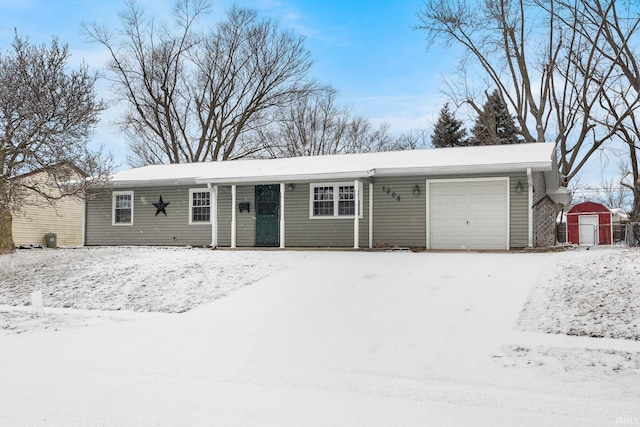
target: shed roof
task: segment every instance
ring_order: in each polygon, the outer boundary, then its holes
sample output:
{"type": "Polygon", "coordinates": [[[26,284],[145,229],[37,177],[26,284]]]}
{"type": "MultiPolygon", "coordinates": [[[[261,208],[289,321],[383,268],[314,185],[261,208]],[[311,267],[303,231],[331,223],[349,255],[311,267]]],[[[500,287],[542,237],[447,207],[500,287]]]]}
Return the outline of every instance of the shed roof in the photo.
{"type": "Polygon", "coordinates": [[[570,215],[592,214],[599,213],[603,213],[610,214],[612,213],[610,209],[601,203],[589,201],[586,201],[573,205],[566,214],[570,215]]]}
{"type": "Polygon", "coordinates": [[[379,176],[388,176],[475,173],[505,173],[525,170],[529,168],[534,171],[552,171],[556,168],[555,145],[551,143],[530,143],[510,145],[462,147],[401,151],[297,157],[291,158],[244,160],[145,166],[116,173],[112,178],[113,186],[121,186],[171,184],[224,184],[260,182],[303,181],[313,179],[352,179],[379,176]]]}

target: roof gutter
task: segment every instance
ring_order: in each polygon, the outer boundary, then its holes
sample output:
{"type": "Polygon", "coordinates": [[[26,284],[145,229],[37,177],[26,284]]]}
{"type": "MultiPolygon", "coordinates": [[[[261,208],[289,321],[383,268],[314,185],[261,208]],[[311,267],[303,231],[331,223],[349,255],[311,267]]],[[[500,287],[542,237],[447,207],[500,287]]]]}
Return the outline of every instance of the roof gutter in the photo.
{"type": "Polygon", "coordinates": [[[393,168],[380,168],[376,169],[376,176],[407,175],[423,175],[452,174],[487,173],[516,172],[525,170],[542,171],[548,171],[552,170],[552,166],[551,161],[546,161],[542,162],[516,163],[478,165],[438,166],[415,167],[393,168]]]}
{"type": "Polygon", "coordinates": [[[341,172],[290,174],[259,176],[225,177],[202,177],[194,179],[196,184],[234,184],[264,182],[280,182],[299,181],[322,180],[327,180],[331,179],[336,180],[364,178],[370,178],[377,174],[374,168],[369,170],[359,171],[341,172]]]}
{"type": "Polygon", "coordinates": [[[124,180],[120,181],[112,180],[108,184],[114,188],[135,187],[152,187],[160,185],[191,185],[198,184],[197,179],[191,178],[183,178],[181,179],[151,180],[124,180]]]}

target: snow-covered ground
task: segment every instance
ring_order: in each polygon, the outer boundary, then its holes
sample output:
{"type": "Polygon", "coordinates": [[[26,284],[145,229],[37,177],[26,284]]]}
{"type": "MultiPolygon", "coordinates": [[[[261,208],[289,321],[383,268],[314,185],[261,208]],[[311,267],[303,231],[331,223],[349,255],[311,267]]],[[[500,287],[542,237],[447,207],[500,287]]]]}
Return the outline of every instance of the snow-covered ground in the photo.
{"type": "Polygon", "coordinates": [[[535,286],[520,320],[520,328],[527,330],[535,330],[544,332],[596,337],[622,338],[640,341],[640,249],[615,248],[611,249],[594,248],[590,251],[584,250],[573,253],[555,268],[550,276],[535,286]]]}
{"type": "Polygon", "coordinates": [[[0,426],[146,426],[271,425],[275,426],[502,425],[603,425],[640,424],[639,284],[634,267],[640,260],[639,250],[615,248],[548,253],[456,253],[265,251],[218,251],[178,248],[97,248],[68,250],[28,250],[0,258],[0,426]],[[36,316],[28,305],[34,290],[43,290],[46,316],[36,316]]]}

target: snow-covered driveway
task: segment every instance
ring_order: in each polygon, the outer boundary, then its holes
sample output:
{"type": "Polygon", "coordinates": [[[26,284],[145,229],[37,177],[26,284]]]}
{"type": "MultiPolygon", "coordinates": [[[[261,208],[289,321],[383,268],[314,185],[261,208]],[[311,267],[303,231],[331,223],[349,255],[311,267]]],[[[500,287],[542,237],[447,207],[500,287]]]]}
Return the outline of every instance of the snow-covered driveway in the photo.
{"type": "Polygon", "coordinates": [[[200,426],[223,425],[295,426],[586,425],[614,425],[621,420],[640,421],[640,389],[637,373],[621,374],[587,366],[577,370],[541,363],[542,357],[525,362],[517,358],[520,335],[513,328],[533,284],[543,279],[561,258],[559,254],[472,253],[416,253],[314,252],[309,253],[281,252],[290,266],[222,298],[185,314],[143,315],[137,320],[64,331],[0,336],[0,426],[200,426]]]}

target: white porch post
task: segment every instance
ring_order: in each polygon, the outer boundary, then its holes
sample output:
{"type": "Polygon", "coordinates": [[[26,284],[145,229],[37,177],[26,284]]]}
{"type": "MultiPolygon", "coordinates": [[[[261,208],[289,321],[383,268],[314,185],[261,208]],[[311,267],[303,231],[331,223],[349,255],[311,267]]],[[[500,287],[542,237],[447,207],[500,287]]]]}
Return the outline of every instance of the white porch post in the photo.
{"type": "Polygon", "coordinates": [[[210,247],[217,248],[218,244],[218,220],[217,222],[218,206],[217,198],[218,194],[218,186],[212,186],[209,182],[207,185],[210,190],[211,194],[211,211],[210,215],[211,229],[211,242],[210,247]]]}
{"type": "Polygon", "coordinates": [[[370,249],[373,248],[373,183],[369,183],[369,234],[369,245],[368,245],[370,249]]]}
{"type": "Polygon", "coordinates": [[[231,248],[236,248],[236,238],[237,232],[236,228],[237,220],[236,193],[237,188],[235,184],[231,186],[232,200],[232,207],[231,230],[231,248]]]}
{"type": "Polygon", "coordinates": [[[533,186],[532,173],[531,168],[527,168],[528,193],[528,247],[531,248],[533,247],[533,186]]]}
{"type": "Polygon", "coordinates": [[[359,180],[355,179],[354,182],[354,200],[355,204],[354,211],[354,250],[359,248],[359,202],[360,197],[359,192],[359,180]]]}
{"type": "Polygon", "coordinates": [[[280,231],[279,229],[280,235],[279,239],[280,243],[280,248],[285,248],[285,190],[285,183],[280,183],[280,231]]]}

